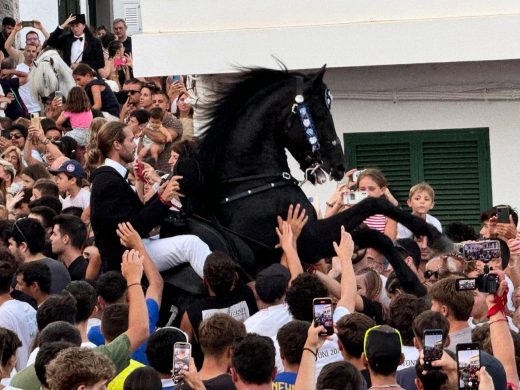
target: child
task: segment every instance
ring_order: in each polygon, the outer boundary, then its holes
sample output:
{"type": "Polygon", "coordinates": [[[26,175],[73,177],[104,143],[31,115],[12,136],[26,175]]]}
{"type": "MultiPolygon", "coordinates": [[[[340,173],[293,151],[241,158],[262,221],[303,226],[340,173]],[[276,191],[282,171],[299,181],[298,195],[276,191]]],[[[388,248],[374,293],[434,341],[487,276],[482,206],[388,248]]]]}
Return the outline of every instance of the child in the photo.
{"type": "Polygon", "coordinates": [[[138,155],[139,160],[144,160],[149,154],[155,162],[157,162],[159,155],[165,148],[165,144],[171,142],[172,138],[169,132],[162,124],[163,119],[165,115],[165,111],[157,106],[149,110],[150,116],[147,126],[142,132],[142,147],[139,152],[138,155]],[[159,136],[162,134],[165,138],[165,142],[157,142],[152,140],[148,135],[154,134],[159,136]]]}
{"type": "MultiPolygon", "coordinates": [[[[408,206],[412,208],[412,214],[426,220],[426,222],[432,225],[442,232],[442,228],[438,219],[428,214],[428,213],[434,206],[434,200],[435,196],[433,188],[428,184],[423,182],[413,186],[409,192],[409,197],[407,201],[408,206]]],[[[412,238],[412,232],[401,224],[398,224],[398,238],[412,238]]]]}
{"type": "MultiPolygon", "coordinates": [[[[359,191],[366,191],[369,197],[384,197],[396,207],[398,204],[397,200],[393,197],[387,186],[387,181],[383,173],[379,169],[369,168],[362,171],[362,172],[359,176],[357,183],[359,191]]],[[[364,222],[369,228],[377,230],[387,235],[390,239],[395,240],[397,233],[397,223],[381,214],[376,214],[364,220],[364,222]]]]}
{"type": "Polygon", "coordinates": [[[56,123],[58,126],[62,126],[65,121],[69,118],[72,130],[66,133],[66,135],[76,140],[79,146],[87,147],[90,137],[90,133],[89,128],[93,118],[91,107],[88,97],[84,89],[80,87],[73,87],[69,93],[64,107],[64,111],[61,114],[56,123]]]}
{"type": "Polygon", "coordinates": [[[84,175],[84,171],[80,163],[74,160],[67,160],[56,170],[51,171],[52,174],[56,175],[56,182],[60,191],[68,194],[62,203],[63,209],[70,207],[79,207],[83,209],[88,208],[90,201],[90,192],[86,189],[82,187],[82,182],[84,175]]]}

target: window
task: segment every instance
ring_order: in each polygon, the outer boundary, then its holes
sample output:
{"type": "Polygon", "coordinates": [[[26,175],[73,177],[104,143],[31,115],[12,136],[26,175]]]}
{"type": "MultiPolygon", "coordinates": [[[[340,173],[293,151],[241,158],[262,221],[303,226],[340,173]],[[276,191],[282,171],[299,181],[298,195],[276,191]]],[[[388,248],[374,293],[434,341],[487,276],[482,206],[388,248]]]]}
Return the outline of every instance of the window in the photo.
{"type": "Polygon", "coordinates": [[[358,133],[344,133],[345,152],[348,166],[357,168],[376,167],[381,169],[387,178],[390,188],[402,206],[408,209],[406,205],[409,189],[412,185],[422,181],[429,183],[435,189],[436,201],[431,214],[440,220],[444,226],[452,222],[462,222],[478,227],[480,211],[490,208],[492,204],[489,146],[489,128],[467,129],[358,133]]]}

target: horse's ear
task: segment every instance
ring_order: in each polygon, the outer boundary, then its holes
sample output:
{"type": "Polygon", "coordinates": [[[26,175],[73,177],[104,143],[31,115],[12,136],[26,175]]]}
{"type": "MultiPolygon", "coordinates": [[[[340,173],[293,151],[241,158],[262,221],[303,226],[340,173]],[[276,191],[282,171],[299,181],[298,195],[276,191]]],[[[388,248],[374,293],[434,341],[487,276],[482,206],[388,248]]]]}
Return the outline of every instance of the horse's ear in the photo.
{"type": "Polygon", "coordinates": [[[325,64],[311,77],[311,81],[314,85],[319,84],[320,84],[323,82],[323,78],[324,74],[326,71],[326,64],[325,64]]]}

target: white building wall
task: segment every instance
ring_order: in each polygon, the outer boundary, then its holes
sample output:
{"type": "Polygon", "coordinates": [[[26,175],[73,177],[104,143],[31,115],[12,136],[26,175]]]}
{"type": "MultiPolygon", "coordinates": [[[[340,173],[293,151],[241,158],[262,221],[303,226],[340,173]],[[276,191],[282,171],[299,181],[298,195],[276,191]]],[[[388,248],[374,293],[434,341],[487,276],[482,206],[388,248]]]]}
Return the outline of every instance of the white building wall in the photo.
{"type": "MultiPolygon", "coordinates": [[[[37,20],[43,23],[44,26],[49,33],[53,31],[58,25],[60,23],[58,11],[58,0],[19,0],[19,6],[20,20],[26,21],[37,20]]],[[[44,42],[43,34],[38,30],[30,28],[23,28],[18,36],[20,38],[24,38],[26,33],[31,30],[38,32],[41,42],[44,42]]],[[[25,41],[19,41],[18,43],[25,47],[25,41]]]]}

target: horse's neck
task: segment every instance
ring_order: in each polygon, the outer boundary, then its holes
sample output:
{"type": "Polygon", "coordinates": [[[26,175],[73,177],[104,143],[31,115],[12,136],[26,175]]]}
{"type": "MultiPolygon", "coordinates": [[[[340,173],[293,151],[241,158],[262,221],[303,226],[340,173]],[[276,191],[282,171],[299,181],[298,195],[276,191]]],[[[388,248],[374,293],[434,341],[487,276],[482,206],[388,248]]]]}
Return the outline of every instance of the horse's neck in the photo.
{"type": "Polygon", "coordinates": [[[255,105],[251,107],[238,119],[235,127],[231,129],[227,144],[222,153],[224,160],[223,176],[228,178],[267,173],[276,173],[285,172],[289,170],[284,147],[279,144],[280,135],[284,130],[284,119],[280,113],[281,107],[278,98],[269,104],[255,105]]]}

